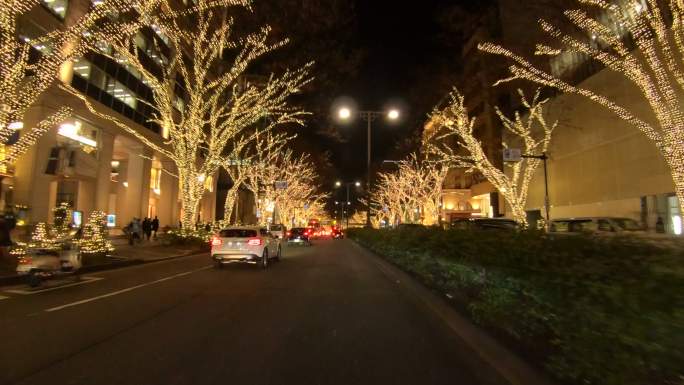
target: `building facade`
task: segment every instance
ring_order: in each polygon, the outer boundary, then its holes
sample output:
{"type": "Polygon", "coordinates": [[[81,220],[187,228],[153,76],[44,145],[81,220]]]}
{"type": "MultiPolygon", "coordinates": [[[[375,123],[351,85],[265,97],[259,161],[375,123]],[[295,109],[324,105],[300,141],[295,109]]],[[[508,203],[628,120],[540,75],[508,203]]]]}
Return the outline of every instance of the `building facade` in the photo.
{"type": "MultiPolygon", "coordinates": [[[[606,216],[633,218],[652,230],[660,220],[668,233],[682,234],[682,219],[669,168],[653,143],[640,132],[602,107],[582,97],[561,94],[550,96],[551,100],[546,106],[547,122],[559,121],[549,148],[548,174],[549,175],[550,218],[606,216]]],[[[595,62],[580,54],[564,54],[553,58],[531,57],[535,43],[549,43],[539,31],[537,20],[542,17],[554,23],[563,23],[562,10],[578,6],[575,2],[563,0],[519,2],[514,0],[498,0],[495,13],[488,12],[480,16],[487,20],[479,25],[498,24],[496,28],[475,29],[470,40],[498,42],[515,52],[524,54],[544,69],[569,82],[596,91],[650,121],[655,120],[649,107],[637,89],[622,76],[604,69],[595,62]],[[500,35],[492,34],[486,31],[498,31],[500,35]]],[[[506,138],[504,131],[496,131],[497,122],[487,112],[495,102],[506,114],[515,111],[514,87],[520,87],[531,93],[534,85],[517,82],[510,87],[492,91],[494,81],[509,75],[493,65],[483,65],[483,53],[474,54],[466,60],[472,65],[459,69],[475,87],[471,93],[466,83],[464,93],[471,115],[479,119],[486,129],[476,128],[490,159],[499,161],[503,157],[495,151],[506,138]],[[487,79],[481,82],[472,79],[487,79]]],[[[507,215],[509,211],[503,201],[497,207],[492,204],[491,186],[476,174],[467,174],[457,169],[451,171],[446,183],[443,198],[443,218],[507,215]]],[[[531,183],[527,206],[528,218],[532,222],[545,216],[544,202],[545,192],[543,169],[540,168],[531,183]]],[[[621,32],[628,45],[630,37],[624,27],[616,23],[612,28],[621,32]]],[[[600,14],[595,16],[609,26],[612,21],[600,14]]],[[[424,129],[427,136],[432,128],[429,121],[424,129]]],[[[466,56],[471,43],[463,49],[466,56]]],[[[645,10],[647,5],[642,2],[640,9],[645,10]]]]}
{"type": "MultiPolygon", "coordinates": [[[[0,207],[14,211],[19,226],[52,221],[52,210],[61,203],[68,203],[74,209],[74,222],[84,221],[93,210],[101,210],[108,214],[108,226],[121,229],[135,217],[158,217],[162,226],[178,226],[180,215],[179,188],[173,162],[146,147],[139,141],[110,122],[98,118],[89,112],[82,101],[59,88],[59,82],[67,84],[88,96],[96,107],[116,112],[117,117],[154,142],[163,143],[168,134],[149,120],[155,111],[149,104],[152,100],[152,92],[137,72],[123,61],[111,59],[99,52],[90,52],[78,60],[64,64],[59,79],[24,116],[24,127],[30,127],[60,106],[71,106],[75,112],[70,119],[46,133],[13,167],[3,173],[0,194],[0,207]]],[[[22,38],[27,41],[48,31],[61,28],[76,21],[98,1],[89,0],[42,0],[42,7],[35,7],[22,21],[22,38]]],[[[136,44],[146,55],[150,70],[165,64],[169,55],[163,38],[150,29],[140,31],[136,37],[136,44]]],[[[213,221],[216,209],[216,176],[208,176],[207,181],[207,193],[202,201],[198,221],[213,221]]],[[[183,108],[183,99],[179,95],[177,105],[179,110],[183,108]]],[[[58,47],[33,46],[38,51],[58,47]]],[[[108,46],[100,49],[107,53],[108,46]]]]}

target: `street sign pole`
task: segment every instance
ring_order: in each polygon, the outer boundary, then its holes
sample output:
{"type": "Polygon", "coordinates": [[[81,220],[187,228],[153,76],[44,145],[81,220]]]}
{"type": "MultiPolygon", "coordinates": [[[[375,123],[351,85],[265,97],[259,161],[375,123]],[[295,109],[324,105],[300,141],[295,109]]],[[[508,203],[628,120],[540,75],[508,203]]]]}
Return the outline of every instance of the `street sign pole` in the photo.
{"type": "Polygon", "coordinates": [[[547,164],[548,156],[545,152],[537,156],[533,155],[521,155],[521,158],[526,158],[539,159],[543,161],[544,174],[545,188],[545,215],[547,231],[550,223],[550,205],[549,192],[548,179],[547,164]]]}

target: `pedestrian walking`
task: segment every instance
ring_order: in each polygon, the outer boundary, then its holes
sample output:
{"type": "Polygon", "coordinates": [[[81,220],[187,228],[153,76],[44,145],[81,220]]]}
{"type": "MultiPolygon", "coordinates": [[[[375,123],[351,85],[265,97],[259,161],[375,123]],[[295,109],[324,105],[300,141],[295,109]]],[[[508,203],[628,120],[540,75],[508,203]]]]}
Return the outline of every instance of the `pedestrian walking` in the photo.
{"type": "Polygon", "coordinates": [[[159,229],[159,220],[157,216],[155,216],[153,220],[151,222],[151,226],[153,234],[153,239],[156,239],[157,237],[157,233],[159,229]]]}
{"type": "Polygon", "coordinates": [[[140,242],[142,239],[141,232],[142,234],[141,224],[139,219],[134,217],[132,221],[130,222],[128,226],[129,236],[129,244],[132,245],[136,242],[140,242]]]}
{"type": "Polygon", "coordinates": [[[665,233],[665,225],[663,220],[662,217],[658,216],[657,221],[655,227],[656,233],[665,233]]]}
{"type": "Polygon", "coordinates": [[[149,218],[145,217],[142,223],[142,228],[143,234],[147,241],[149,241],[151,236],[152,230],[152,226],[151,221],[149,218]]]}

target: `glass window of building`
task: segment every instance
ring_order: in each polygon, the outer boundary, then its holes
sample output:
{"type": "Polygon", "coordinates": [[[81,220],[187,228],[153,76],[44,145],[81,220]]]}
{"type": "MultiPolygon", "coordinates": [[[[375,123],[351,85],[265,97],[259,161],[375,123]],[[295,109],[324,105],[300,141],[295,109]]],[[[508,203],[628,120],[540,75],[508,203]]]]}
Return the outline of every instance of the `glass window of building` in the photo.
{"type": "Polygon", "coordinates": [[[62,20],[65,18],[68,6],[68,0],[41,0],[41,4],[45,6],[48,9],[54,14],[62,20]]]}
{"type": "Polygon", "coordinates": [[[130,107],[135,109],[137,105],[137,98],[133,92],[125,86],[119,82],[112,78],[108,77],[107,80],[107,85],[105,91],[110,94],[115,98],[126,104],[130,107]]]}
{"type": "Polygon", "coordinates": [[[161,182],[161,178],[162,170],[159,168],[153,167],[152,169],[151,167],[150,182],[150,189],[154,190],[155,193],[159,194],[160,192],[161,182]]]}
{"type": "Polygon", "coordinates": [[[92,66],[90,62],[82,58],[79,58],[74,64],[73,69],[76,74],[86,79],[90,80],[91,78],[91,74],[92,66]]]}
{"type": "Polygon", "coordinates": [[[58,129],[58,142],[70,148],[80,148],[82,151],[95,157],[97,156],[98,140],[98,129],[94,126],[86,122],[77,119],[72,121],[68,121],[60,125],[58,129]]]}

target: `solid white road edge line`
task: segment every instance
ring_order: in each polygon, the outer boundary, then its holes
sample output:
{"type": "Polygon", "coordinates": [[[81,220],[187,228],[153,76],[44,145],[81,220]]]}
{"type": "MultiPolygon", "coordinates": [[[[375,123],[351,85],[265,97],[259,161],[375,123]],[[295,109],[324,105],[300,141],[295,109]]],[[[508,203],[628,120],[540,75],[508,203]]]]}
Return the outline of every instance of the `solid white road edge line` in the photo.
{"type": "Polygon", "coordinates": [[[10,297],[0,295],[0,300],[2,300],[9,299],[10,297]]]}
{"type": "Polygon", "coordinates": [[[3,292],[14,294],[27,295],[31,295],[39,293],[47,292],[80,285],[92,283],[105,279],[100,277],[94,277],[84,276],[81,281],[69,284],[61,285],[49,288],[36,290],[24,290],[18,289],[6,290],[3,292]]]}
{"type": "Polygon", "coordinates": [[[51,308],[45,310],[45,312],[52,312],[57,311],[91,302],[125,293],[145,287],[177,278],[195,273],[204,270],[214,267],[210,265],[201,268],[167,277],[146,283],[134,286],[124,289],[102,295],[85,299],[78,301],[55,307],[51,308]]]}

